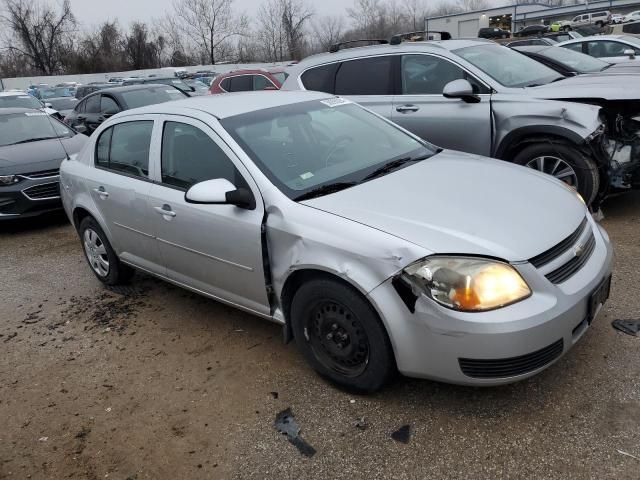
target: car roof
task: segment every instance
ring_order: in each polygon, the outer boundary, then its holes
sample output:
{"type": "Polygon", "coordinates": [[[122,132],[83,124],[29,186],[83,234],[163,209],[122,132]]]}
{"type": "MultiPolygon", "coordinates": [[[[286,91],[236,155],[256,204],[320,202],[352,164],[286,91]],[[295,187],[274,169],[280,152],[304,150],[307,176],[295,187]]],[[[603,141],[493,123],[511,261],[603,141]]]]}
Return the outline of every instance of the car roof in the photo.
{"type": "Polygon", "coordinates": [[[11,107],[7,108],[0,108],[0,115],[5,115],[16,114],[34,112],[43,113],[38,110],[26,108],[16,107],[11,107]]]}
{"type": "Polygon", "coordinates": [[[578,43],[586,41],[607,40],[618,40],[625,41],[631,36],[623,34],[614,34],[610,35],[593,35],[564,41],[559,43],[559,45],[567,44],[572,43],[578,43]]]}
{"type": "Polygon", "coordinates": [[[524,52],[529,52],[536,53],[550,48],[554,48],[554,46],[550,45],[529,45],[517,46],[512,47],[514,50],[524,52]]]}
{"type": "Polygon", "coordinates": [[[491,40],[481,39],[453,39],[451,40],[435,40],[415,42],[403,42],[397,45],[384,44],[380,45],[367,46],[347,48],[334,53],[329,52],[313,55],[304,59],[293,68],[297,68],[324,63],[330,63],[337,61],[365,56],[399,53],[424,52],[435,53],[442,52],[443,49],[450,51],[471,46],[492,45],[501,46],[491,40]]]}
{"type": "Polygon", "coordinates": [[[314,100],[323,100],[336,97],[333,95],[319,92],[303,91],[257,91],[255,92],[246,92],[230,93],[222,95],[211,95],[187,98],[138,108],[126,111],[124,115],[157,114],[171,113],[188,115],[194,111],[206,112],[219,119],[227,118],[247,113],[314,100]]]}
{"type": "MultiPolygon", "coordinates": [[[[161,84],[156,84],[147,83],[143,84],[139,84],[126,86],[121,86],[107,89],[109,94],[114,94],[125,93],[130,91],[145,90],[154,87],[163,88],[167,88],[169,85],[161,84]]],[[[106,93],[101,90],[93,92],[86,97],[92,96],[106,93]]],[[[179,89],[175,89],[179,91],[179,89]]]]}

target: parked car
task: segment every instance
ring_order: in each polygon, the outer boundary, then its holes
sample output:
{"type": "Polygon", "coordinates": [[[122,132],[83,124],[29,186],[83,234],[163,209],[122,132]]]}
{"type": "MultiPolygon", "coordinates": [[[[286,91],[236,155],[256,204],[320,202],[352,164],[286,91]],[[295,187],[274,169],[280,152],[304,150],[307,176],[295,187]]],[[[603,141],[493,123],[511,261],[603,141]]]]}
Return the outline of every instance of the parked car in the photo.
{"type": "Polygon", "coordinates": [[[512,41],[502,45],[510,47],[525,46],[551,46],[557,44],[558,42],[552,39],[543,37],[533,37],[525,39],[512,41]]]}
{"type": "Polygon", "coordinates": [[[612,14],[610,18],[611,18],[610,23],[613,24],[619,24],[624,23],[625,19],[625,16],[620,14],[612,14]]]}
{"type": "Polygon", "coordinates": [[[289,90],[308,89],[346,96],[439,146],[502,159],[555,175],[578,189],[588,203],[596,206],[612,187],[628,189],[640,185],[639,158],[631,154],[634,148],[640,149],[635,133],[640,127],[635,119],[640,113],[640,85],[618,75],[605,79],[582,77],[566,78],[540,63],[492,41],[449,40],[439,42],[405,43],[348,49],[309,57],[293,68],[283,88],[289,90]],[[613,160],[614,151],[624,146],[623,161],[613,160]],[[606,119],[606,135],[601,118],[606,119]]]}
{"type": "Polygon", "coordinates": [[[81,100],[82,99],[91,93],[108,88],[113,88],[120,85],[114,82],[109,83],[97,83],[79,86],[76,92],[75,97],[76,99],[81,100]]]}
{"type": "Polygon", "coordinates": [[[72,127],[79,132],[89,135],[102,123],[110,117],[122,111],[148,105],[182,99],[189,96],[176,87],[159,84],[155,85],[144,84],[131,86],[111,88],[92,93],[79,102],[71,113],[64,118],[64,123],[72,127]]]}
{"type": "Polygon", "coordinates": [[[39,110],[57,119],[62,119],[62,117],[58,111],[52,108],[51,104],[47,102],[45,103],[34,97],[24,92],[18,91],[8,91],[6,92],[0,92],[0,109],[7,108],[22,108],[39,110]]]}
{"type": "Polygon", "coordinates": [[[77,154],[87,141],[86,137],[78,134],[68,127],[44,113],[37,110],[21,108],[2,108],[0,112],[0,221],[10,219],[40,215],[61,208],[59,188],[59,168],[62,161],[70,155],[77,154]]]}
{"type": "Polygon", "coordinates": [[[583,53],[610,62],[616,62],[633,60],[637,61],[637,55],[640,54],[640,38],[633,37],[628,35],[602,35],[595,37],[588,37],[576,39],[558,43],[558,46],[566,48],[583,53]]]}
{"type": "Polygon", "coordinates": [[[211,84],[210,93],[215,94],[250,91],[271,90],[277,90],[281,88],[282,83],[275,74],[280,75],[280,79],[286,78],[286,73],[279,71],[272,73],[266,70],[260,69],[258,70],[238,70],[217,76],[211,84]]]}
{"type": "Polygon", "coordinates": [[[146,78],[139,78],[125,79],[122,83],[123,86],[150,84],[159,84],[170,85],[180,90],[189,96],[196,96],[205,95],[209,92],[203,92],[199,89],[197,90],[193,87],[187,84],[183,79],[174,77],[150,77],[146,78]]]}
{"type": "Polygon", "coordinates": [[[640,35],[640,21],[634,21],[632,22],[619,24],[610,26],[606,33],[610,35],[625,35],[636,36],[636,37],[640,35]]]}
{"type": "Polygon", "coordinates": [[[570,21],[563,23],[563,28],[567,30],[573,29],[579,27],[593,25],[599,28],[603,27],[611,22],[611,13],[608,11],[601,11],[582,14],[576,16],[570,21]]]}
{"type": "Polygon", "coordinates": [[[134,267],[191,290],[283,325],[286,339],[292,337],[310,365],[336,385],[360,392],[373,392],[384,386],[398,369],[402,374],[467,385],[499,385],[533,376],[565,354],[587,330],[609,294],[612,248],[607,236],[572,189],[544,175],[495,160],[436,148],[352,102],[330,95],[311,92],[278,92],[204,97],[128,111],[102,124],[78,157],[62,163],[63,206],[79,235],[86,261],[98,280],[110,286],[128,281],[134,267]]]}
{"type": "Polygon", "coordinates": [[[57,98],[51,98],[47,99],[48,104],[59,113],[62,118],[63,118],[70,114],[78,103],[78,99],[74,97],[59,97],[57,98]]]}
{"type": "Polygon", "coordinates": [[[512,33],[514,37],[520,37],[534,35],[540,35],[544,33],[548,32],[549,28],[545,25],[530,25],[522,28],[516,32],[512,33]]]}
{"type": "Polygon", "coordinates": [[[638,11],[633,11],[625,15],[623,19],[623,22],[627,22],[638,21],[640,20],[640,10],[636,10],[638,11]]]}
{"type": "Polygon", "coordinates": [[[35,91],[35,95],[39,100],[45,101],[51,98],[69,97],[73,97],[75,93],[72,89],[72,87],[66,86],[59,87],[55,87],[41,88],[35,91]]]}
{"type": "MultiPolygon", "coordinates": [[[[640,63],[636,62],[609,63],[588,55],[564,48],[543,46],[526,46],[522,47],[515,47],[515,50],[553,69],[564,76],[586,75],[636,74],[640,74],[640,63]]],[[[631,82],[638,81],[631,78],[631,82]]]]}
{"type": "Polygon", "coordinates": [[[493,39],[494,38],[508,38],[512,36],[510,31],[495,27],[488,27],[486,28],[481,28],[478,32],[478,37],[481,38],[493,39]]]}

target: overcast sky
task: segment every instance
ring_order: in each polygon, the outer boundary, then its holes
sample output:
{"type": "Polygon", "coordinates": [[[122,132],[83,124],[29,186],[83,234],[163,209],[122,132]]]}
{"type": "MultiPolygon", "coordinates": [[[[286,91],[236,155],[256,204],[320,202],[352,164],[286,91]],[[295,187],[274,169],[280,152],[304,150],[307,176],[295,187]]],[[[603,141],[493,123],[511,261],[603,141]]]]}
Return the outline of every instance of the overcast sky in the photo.
{"type": "MultiPolygon", "coordinates": [[[[154,18],[162,17],[164,13],[171,9],[172,0],[71,0],[72,9],[77,19],[85,26],[91,26],[96,25],[107,19],[112,20],[117,19],[121,25],[126,26],[132,21],[137,20],[150,21],[154,18]]],[[[349,0],[322,0],[321,2],[313,1],[309,2],[314,8],[317,15],[339,15],[345,13],[345,8],[353,3],[349,0]]],[[[235,0],[235,12],[244,12],[253,17],[262,1],[258,0],[235,0]]]]}

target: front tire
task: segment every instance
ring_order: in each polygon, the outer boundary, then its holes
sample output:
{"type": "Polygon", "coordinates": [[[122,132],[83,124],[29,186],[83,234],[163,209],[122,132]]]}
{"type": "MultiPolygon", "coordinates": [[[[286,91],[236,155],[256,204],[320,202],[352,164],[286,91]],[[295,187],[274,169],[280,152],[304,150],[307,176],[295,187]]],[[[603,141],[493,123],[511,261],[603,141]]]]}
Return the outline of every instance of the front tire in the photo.
{"type": "Polygon", "coordinates": [[[97,222],[91,217],[87,217],[82,220],[79,229],[79,234],[86,260],[94,274],[103,284],[110,286],[122,285],[128,282],[134,273],[133,269],[121,263],[109,242],[104,232],[97,222]]]}
{"type": "Polygon", "coordinates": [[[354,289],[336,280],[325,278],[321,278],[304,283],[296,292],[291,305],[291,319],[294,336],[297,346],[311,366],[322,376],[343,389],[358,393],[371,393],[380,389],[389,382],[396,372],[395,358],[388,335],[377,313],[365,298],[354,289]]]}
{"type": "Polygon", "coordinates": [[[564,142],[552,141],[544,143],[538,143],[527,146],[518,153],[513,160],[514,163],[534,169],[553,176],[573,187],[579,192],[588,205],[594,201],[599,191],[600,185],[600,176],[595,162],[584,155],[574,147],[564,142]]]}

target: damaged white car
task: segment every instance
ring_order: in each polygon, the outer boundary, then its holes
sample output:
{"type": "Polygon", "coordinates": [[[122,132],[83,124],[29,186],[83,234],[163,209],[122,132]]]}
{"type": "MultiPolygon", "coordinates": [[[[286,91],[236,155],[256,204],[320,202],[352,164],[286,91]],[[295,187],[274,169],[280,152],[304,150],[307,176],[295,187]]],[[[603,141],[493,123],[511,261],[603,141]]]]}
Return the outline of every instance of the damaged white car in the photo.
{"type": "Polygon", "coordinates": [[[99,280],[109,285],[128,281],[134,268],[283,325],[286,340],[293,337],[307,360],[319,373],[341,387],[370,393],[382,387],[396,373],[468,385],[495,385],[516,381],[540,372],[567,352],[586,332],[609,294],[613,251],[606,233],[592,218],[578,193],[548,175],[493,159],[439,149],[346,99],[313,92],[261,92],[197,98],[123,112],[103,123],[77,158],[62,162],[61,189],[64,208],[78,232],[87,262],[99,280]]]}

